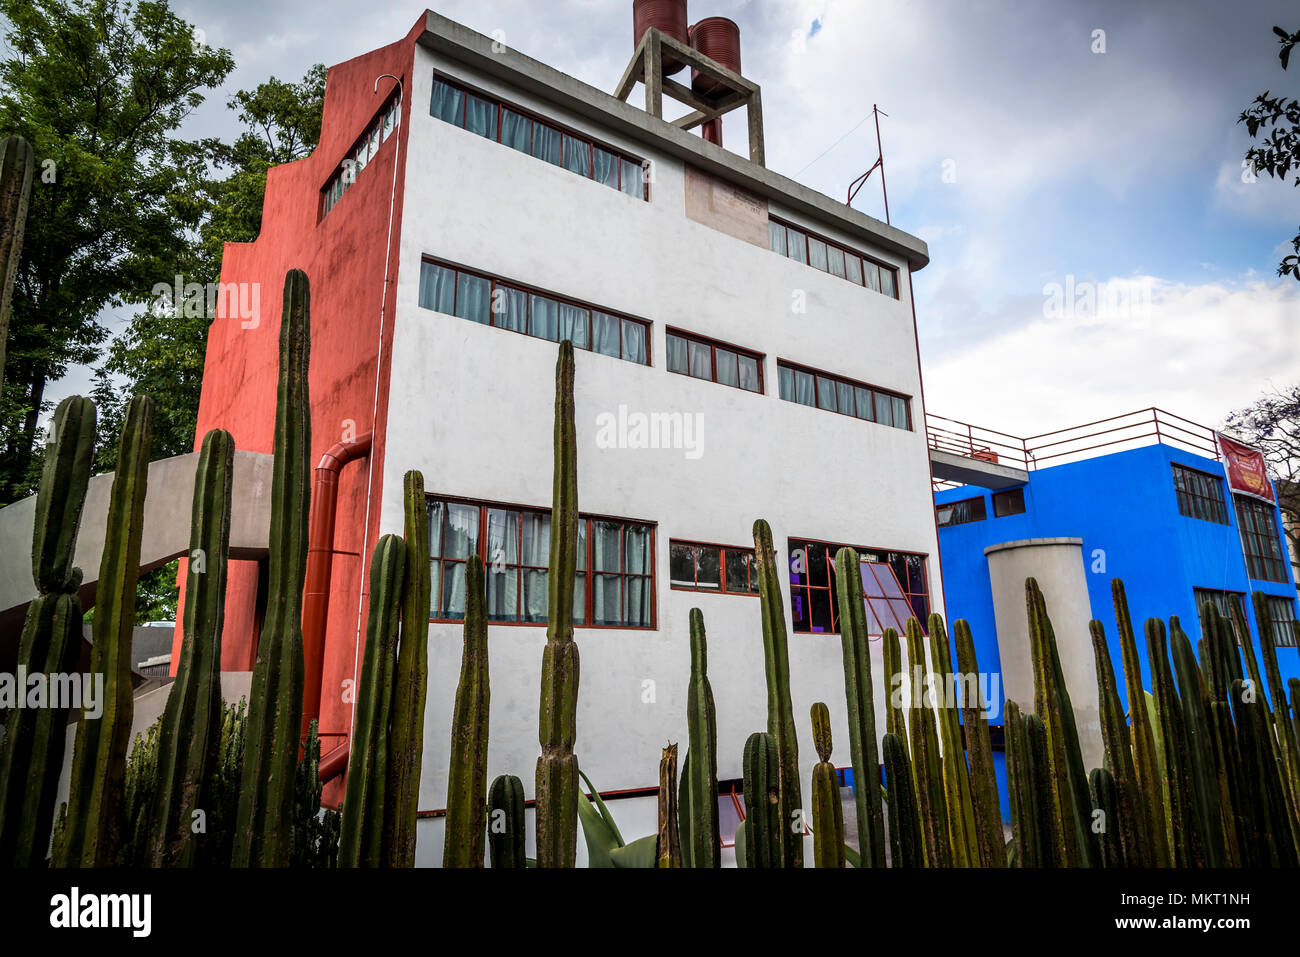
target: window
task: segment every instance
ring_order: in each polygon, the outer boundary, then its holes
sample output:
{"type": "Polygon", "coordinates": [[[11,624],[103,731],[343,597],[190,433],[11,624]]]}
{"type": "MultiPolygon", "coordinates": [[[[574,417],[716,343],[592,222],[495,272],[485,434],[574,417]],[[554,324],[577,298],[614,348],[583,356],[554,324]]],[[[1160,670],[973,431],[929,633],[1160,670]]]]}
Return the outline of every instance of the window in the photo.
{"type": "MultiPolygon", "coordinates": [[[[925,567],[925,555],[870,549],[857,549],[862,563],[861,570],[869,633],[879,635],[888,626],[903,632],[908,617],[916,617],[926,628],[929,612],[928,586],[925,567]]],[[[790,539],[788,543],[793,630],[798,633],[836,633],[839,627],[839,612],[834,565],[835,555],[842,546],[823,542],[790,539]]]]}
{"type": "Polygon", "coordinates": [[[1021,514],[1025,512],[1024,492],[1023,488],[1013,488],[993,493],[992,498],[995,518],[1021,514]]]}
{"type": "Polygon", "coordinates": [[[987,517],[985,500],[983,496],[976,497],[940,505],[936,509],[938,525],[944,527],[982,521],[987,517]]]}
{"type": "Polygon", "coordinates": [[[339,168],[321,190],[321,214],[322,218],[332,210],[359,175],[372,161],[383,142],[387,140],[400,121],[400,101],[394,96],[368,127],[357,143],[340,164],[339,168]]]}
{"type": "Polygon", "coordinates": [[[1297,647],[1295,604],[1292,598],[1271,595],[1265,597],[1268,619],[1257,623],[1261,629],[1267,627],[1271,629],[1275,647],[1297,647]]]}
{"type": "Polygon", "coordinates": [[[905,430],[911,430],[909,402],[907,398],[841,377],[779,361],[778,368],[780,398],[786,400],[905,430]]]}
{"type": "Polygon", "coordinates": [[[431,116],[637,198],[648,201],[647,180],[644,162],[597,144],[581,134],[525,113],[494,98],[473,92],[435,75],[430,110],[431,116]]]}
{"type": "Polygon", "coordinates": [[[759,592],[754,549],[674,541],[670,545],[670,565],[671,587],[680,590],[708,591],[729,594],[757,595],[759,592]]]}
{"type": "Polygon", "coordinates": [[[569,338],[577,348],[600,353],[643,365],[650,365],[648,323],[642,320],[619,316],[492,277],[425,259],[421,264],[419,303],[422,307],[473,321],[556,342],[569,338]]]}
{"type": "MultiPolygon", "coordinates": [[[[470,555],[477,555],[485,562],[489,622],[546,625],[548,613],[548,573],[551,511],[431,498],[428,503],[431,577],[431,621],[463,621],[466,609],[466,565],[470,555]]],[[[574,624],[653,629],[653,525],[614,519],[580,516],[574,599],[574,624]]]]}
{"type": "Polygon", "coordinates": [[[1194,588],[1194,598],[1198,615],[1202,607],[1208,600],[1222,616],[1235,624],[1233,608],[1245,618],[1245,597],[1243,593],[1215,589],[1201,588],[1194,588]]]}
{"type": "Polygon", "coordinates": [[[1272,506],[1260,500],[1244,496],[1234,496],[1238,521],[1240,526],[1249,576],[1254,579],[1277,582],[1287,582],[1282,547],[1272,506]]]}
{"type": "Polygon", "coordinates": [[[707,380],[762,394],[762,356],[730,345],[676,331],[669,331],[666,338],[667,366],[669,371],[707,380]]]}
{"type": "Polygon", "coordinates": [[[893,298],[898,299],[897,271],[892,267],[872,260],[836,243],[775,219],[769,219],[769,241],[771,250],[779,254],[893,298]]]}
{"type": "Polygon", "coordinates": [[[1216,476],[1173,463],[1172,471],[1179,512],[1184,516],[1228,525],[1228,520],[1221,479],[1216,476]]]}

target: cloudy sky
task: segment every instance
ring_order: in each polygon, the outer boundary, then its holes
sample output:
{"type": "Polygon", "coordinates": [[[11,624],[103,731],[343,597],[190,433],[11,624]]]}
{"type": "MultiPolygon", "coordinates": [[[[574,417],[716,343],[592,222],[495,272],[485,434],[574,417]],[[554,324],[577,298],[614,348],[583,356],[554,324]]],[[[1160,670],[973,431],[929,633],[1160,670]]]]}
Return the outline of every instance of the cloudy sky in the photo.
{"type": "MultiPolygon", "coordinates": [[[[1249,141],[1235,118],[1259,91],[1300,94],[1300,57],[1287,74],[1279,66],[1273,24],[1300,29],[1300,10],[1292,0],[1134,0],[1070,3],[1048,0],[693,0],[690,17],[729,16],[741,25],[745,74],[763,86],[768,166],[835,198],[877,158],[871,104],[880,104],[892,223],[927,240],[933,261],[914,278],[929,410],[1020,434],[1036,433],[1155,404],[1211,425],[1267,388],[1300,380],[1300,282],[1275,276],[1276,265],[1300,223],[1300,190],[1267,180],[1242,182],[1242,157],[1249,141]],[[1053,291],[1100,290],[1104,308],[1051,308],[1053,291]]],[[[228,95],[273,75],[296,80],[312,62],[336,63],[403,36],[421,12],[420,4],[346,0],[174,0],[174,6],[214,44],[232,49],[239,68],[192,119],[192,134],[236,133],[228,95]]],[[[501,29],[507,44],[601,89],[612,90],[631,53],[631,0],[448,0],[437,11],[488,35],[501,29]]],[[[872,181],[854,205],[883,219],[878,182],[872,181]]],[[[727,128],[728,143],[744,146],[743,114],[727,128]]]]}

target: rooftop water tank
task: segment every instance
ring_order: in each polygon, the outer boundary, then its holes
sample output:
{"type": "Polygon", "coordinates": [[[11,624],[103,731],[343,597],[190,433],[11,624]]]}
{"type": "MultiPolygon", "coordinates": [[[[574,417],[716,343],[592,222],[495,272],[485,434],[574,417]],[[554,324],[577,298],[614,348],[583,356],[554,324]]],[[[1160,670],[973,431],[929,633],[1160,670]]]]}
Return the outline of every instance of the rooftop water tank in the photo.
{"type": "MultiPolygon", "coordinates": [[[[634,50],[639,44],[646,31],[651,28],[656,28],[685,45],[690,45],[690,34],[688,28],[687,0],[633,0],[634,26],[634,50]]],[[[663,74],[667,76],[677,73],[686,65],[665,55],[663,59],[663,74]]]]}
{"type": "MultiPolygon", "coordinates": [[[[741,75],[740,29],[734,21],[723,17],[710,17],[700,21],[689,28],[690,44],[695,50],[735,73],[741,75]]],[[[725,88],[715,80],[692,69],[692,87],[697,94],[708,96],[722,92],[725,88]]]]}

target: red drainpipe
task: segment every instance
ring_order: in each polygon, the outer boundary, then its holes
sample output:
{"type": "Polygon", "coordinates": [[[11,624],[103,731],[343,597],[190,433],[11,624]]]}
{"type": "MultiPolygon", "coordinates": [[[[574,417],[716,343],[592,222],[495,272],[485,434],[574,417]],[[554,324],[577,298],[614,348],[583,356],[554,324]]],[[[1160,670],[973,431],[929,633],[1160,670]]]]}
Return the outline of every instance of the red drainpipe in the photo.
{"type": "MultiPolygon", "coordinates": [[[[305,738],[312,720],[319,719],[321,701],[327,618],[330,594],[339,473],[347,463],[368,456],[372,446],[372,432],[348,441],[340,441],[324,453],[313,474],[307,565],[303,607],[304,686],[302,732],[305,738]]],[[[346,741],[324,757],[320,765],[320,779],[325,782],[344,770],[349,749],[346,741]]]]}

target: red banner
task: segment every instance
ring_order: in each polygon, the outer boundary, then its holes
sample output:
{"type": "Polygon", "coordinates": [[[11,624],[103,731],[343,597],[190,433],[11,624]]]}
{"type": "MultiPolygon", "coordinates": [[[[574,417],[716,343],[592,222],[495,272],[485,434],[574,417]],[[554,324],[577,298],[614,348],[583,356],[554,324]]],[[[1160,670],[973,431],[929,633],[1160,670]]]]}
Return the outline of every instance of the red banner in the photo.
{"type": "Polygon", "coordinates": [[[1263,453],[1259,450],[1238,442],[1220,433],[1216,433],[1216,439],[1223,461],[1230,490],[1235,493],[1252,496],[1274,504],[1275,500],[1272,485],[1268,478],[1263,453]]]}

